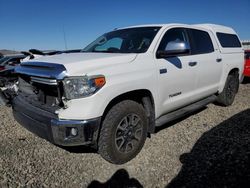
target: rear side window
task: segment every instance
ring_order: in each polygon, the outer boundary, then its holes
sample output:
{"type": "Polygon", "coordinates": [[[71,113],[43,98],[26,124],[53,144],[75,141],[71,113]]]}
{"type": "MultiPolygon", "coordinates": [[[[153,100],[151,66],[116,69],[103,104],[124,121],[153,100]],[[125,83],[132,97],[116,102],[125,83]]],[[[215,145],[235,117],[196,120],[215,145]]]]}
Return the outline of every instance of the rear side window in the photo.
{"type": "Polygon", "coordinates": [[[240,48],[241,46],[241,44],[238,38],[235,34],[231,34],[221,33],[217,32],[216,34],[222,47],[227,48],[240,48]]]}
{"type": "Polygon", "coordinates": [[[193,55],[198,54],[210,53],[214,51],[214,49],[213,44],[209,35],[207,32],[195,29],[189,29],[189,33],[191,42],[191,52],[193,55]]]}

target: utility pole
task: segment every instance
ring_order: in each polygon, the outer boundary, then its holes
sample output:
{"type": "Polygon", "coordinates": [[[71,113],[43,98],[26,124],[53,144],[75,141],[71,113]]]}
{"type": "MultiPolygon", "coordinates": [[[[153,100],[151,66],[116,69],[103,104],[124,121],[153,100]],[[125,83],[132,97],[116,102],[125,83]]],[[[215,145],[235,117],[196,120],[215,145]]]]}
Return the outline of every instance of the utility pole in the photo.
{"type": "Polygon", "coordinates": [[[65,50],[69,49],[67,47],[66,32],[65,34],[64,24],[63,26],[63,34],[64,40],[65,50]]]}

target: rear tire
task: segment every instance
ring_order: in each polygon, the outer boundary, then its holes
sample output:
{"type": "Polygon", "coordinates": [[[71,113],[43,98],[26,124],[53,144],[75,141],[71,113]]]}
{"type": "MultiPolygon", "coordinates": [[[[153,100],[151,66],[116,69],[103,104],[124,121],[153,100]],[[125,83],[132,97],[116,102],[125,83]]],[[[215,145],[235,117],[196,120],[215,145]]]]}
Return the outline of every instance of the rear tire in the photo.
{"type": "Polygon", "coordinates": [[[140,104],[134,101],[129,100],[125,100],[113,106],[107,114],[102,124],[98,145],[98,151],[101,156],[106,160],[112,163],[117,164],[123,164],[129,161],[135,157],[139,153],[143,146],[145,142],[147,135],[148,120],[144,108],[140,104]]]}
{"type": "Polygon", "coordinates": [[[218,95],[217,102],[223,106],[229,106],[233,103],[237,92],[238,92],[239,84],[239,78],[238,74],[231,74],[229,75],[228,75],[223,91],[218,95]]]}

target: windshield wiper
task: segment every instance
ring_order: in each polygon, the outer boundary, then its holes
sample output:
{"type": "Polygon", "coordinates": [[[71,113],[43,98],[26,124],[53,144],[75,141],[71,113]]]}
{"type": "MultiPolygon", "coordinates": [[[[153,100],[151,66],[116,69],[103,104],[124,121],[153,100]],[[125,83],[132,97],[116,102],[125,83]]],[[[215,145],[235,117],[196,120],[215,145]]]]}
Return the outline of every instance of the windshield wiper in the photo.
{"type": "Polygon", "coordinates": [[[60,52],[62,53],[76,53],[83,52],[82,49],[74,49],[72,50],[66,50],[60,52]]]}
{"type": "MultiPolygon", "coordinates": [[[[89,52],[96,53],[122,53],[120,51],[114,50],[94,50],[89,52]]],[[[86,52],[86,51],[85,50],[85,52],[86,52]]]]}

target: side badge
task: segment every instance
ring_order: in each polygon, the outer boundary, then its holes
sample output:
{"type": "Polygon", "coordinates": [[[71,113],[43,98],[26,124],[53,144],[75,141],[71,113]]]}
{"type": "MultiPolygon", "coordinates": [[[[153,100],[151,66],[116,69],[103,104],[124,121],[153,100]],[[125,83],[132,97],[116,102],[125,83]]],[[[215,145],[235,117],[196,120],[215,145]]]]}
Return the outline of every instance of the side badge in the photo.
{"type": "Polygon", "coordinates": [[[175,97],[182,94],[182,92],[179,92],[169,95],[169,98],[175,97]]]}

